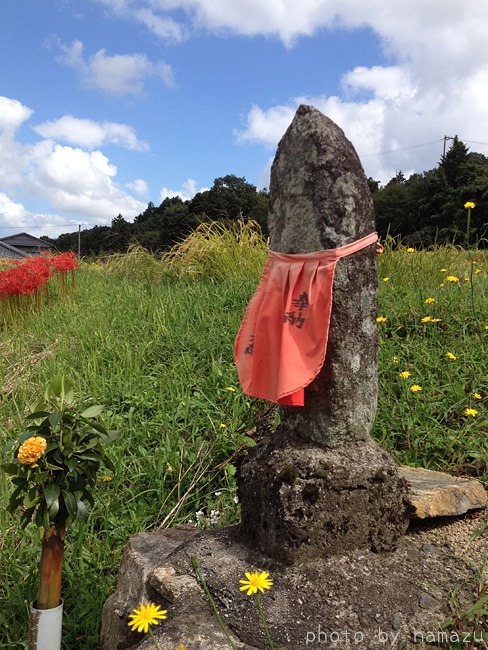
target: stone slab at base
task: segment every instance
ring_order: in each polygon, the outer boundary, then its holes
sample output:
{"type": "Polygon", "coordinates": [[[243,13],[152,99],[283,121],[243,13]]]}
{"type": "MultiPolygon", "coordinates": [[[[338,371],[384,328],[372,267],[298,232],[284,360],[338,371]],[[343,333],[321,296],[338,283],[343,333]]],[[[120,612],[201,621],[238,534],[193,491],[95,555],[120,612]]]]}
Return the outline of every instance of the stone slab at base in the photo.
{"type": "Polygon", "coordinates": [[[443,472],[405,466],[399,466],[399,474],[407,483],[407,496],[411,509],[409,517],[419,519],[460,515],[472,509],[485,508],[488,504],[488,494],[480,482],[474,479],[470,479],[455,477],[443,472]]]}
{"type": "MultiPolygon", "coordinates": [[[[357,650],[388,648],[395,650],[428,650],[436,646],[441,623],[454,615],[450,607],[450,593],[460,587],[456,601],[467,608],[474,603],[475,571],[451,545],[450,524],[438,522],[439,528],[429,532],[424,522],[416,520],[392,553],[373,553],[367,550],[358,550],[303,564],[287,566],[260,553],[243,542],[241,527],[233,527],[202,532],[173,529],[135,535],[125,549],[116,593],[106,602],[103,613],[101,648],[107,650],[155,650],[148,635],[130,633],[127,623],[131,610],[141,602],[153,602],[167,610],[167,619],[153,629],[160,650],[177,650],[182,643],[187,650],[228,650],[229,645],[220,630],[214,615],[192,568],[191,556],[198,555],[205,580],[238,650],[269,650],[253,597],[248,597],[239,591],[239,582],[249,570],[268,571],[273,581],[273,588],[262,595],[261,600],[275,650],[300,650],[304,648],[333,648],[357,650]],[[175,530],[180,538],[187,540],[174,547],[175,530]]],[[[470,521],[470,530],[466,532],[466,542],[477,524],[470,521]]]]}
{"type": "Polygon", "coordinates": [[[251,450],[241,464],[238,481],[243,531],[249,544],[254,545],[265,554],[289,564],[312,560],[359,548],[366,548],[376,551],[393,550],[408,526],[407,505],[405,496],[406,486],[391,457],[370,438],[330,448],[319,447],[312,442],[301,439],[294,432],[281,432],[251,450]]]}

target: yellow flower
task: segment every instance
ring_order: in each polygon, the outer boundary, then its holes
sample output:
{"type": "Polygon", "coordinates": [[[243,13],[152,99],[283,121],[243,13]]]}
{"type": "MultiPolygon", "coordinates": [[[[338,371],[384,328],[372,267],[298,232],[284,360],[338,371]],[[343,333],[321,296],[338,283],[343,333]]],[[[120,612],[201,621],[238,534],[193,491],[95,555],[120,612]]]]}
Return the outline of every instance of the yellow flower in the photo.
{"type": "Polygon", "coordinates": [[[110,482],[112,481],[112,477],[108,475],[104,475],[102,479],[102,482],[110,482]]]}
{"type": "Polygon", "coordinates": [[[427,304],[431,304],[435,302],[435,298],[431,297],[427,297],[429,298],[426,298],[424,302],[427,304]]]}
{"type": "Polygon", "coordinates": [[[475,274],[481,273],[481,269],[475,269],[475,274]]]}
{"type": "Polygon", "coordinates": [[[388,282],[390,278],[388,277],[384,277],[383,280],[383,282],[388,282]]]}
{"type": "Polygon", "coordinates": [[[132,614],[128,616],[133,620],[128,623],[129,627],[134,631],[147,633],[150,626],[159,624],[159,620],[165,620],[166,618],[167,610],[161,610],[159,606],[152,603],[141,604],[138,609],[134,609],[132,614]]]}
{"type": "Polygon", "coordinates": [[[432,318],[431,321],[432,322],[434,323],[441,322],[441,319],[439,318],[432,318]]]}
{"type": "Polygon", "coordinates": [[[254,571],[256,572],[250,573],[246,572],[245,575],[247,579],[238,581],[244,586],[240,587],[240,591],[247,591],[247,595],[257,594],[259,589],[263,593],[265,589],[269,589],[273,586],[273,582],[269,578],[269,573],[265,572],[258,573],[260,572],[254,571]]]}
{"type": "Polygon", "coordinates": [[[421,322],[425,323],[433,321],[431,320],[433,319],[429,316],[426,316],[421,319],[421,322]]]}
{"type": "Polygon", "coordinates": [[[464,414],[469,417],[469,416],[474,417],[476,416],[478,412],[476,409],[471,408],[467,408],[464,410],[464,414]]]}
{"type": "Polygon", "coordinates": [[[409,387],[412,392],[417,392],[422,391],[422,387],[418,385],[413,385],[409,387]]]}
{"type": "Polygon", "coordinates": [[[475,208],[475,204],[472,202],[467,202],[464,204],[464,208],[467,209],[473,209],[475,208]]]}
{"type": "Polygon", "coordinates": [[[178,649],[179,650],[186,650],[185,646],[182,644],[181,643],[178,649]]]}
{"type": "Polygon", "coordinates": [[[488,329],[488,325],[485,325],[484,327],[487,331],[488,329]]]}
{"type": "Polygon", "coordinates": [[[412,374],[408,371],[402,371],[399,375],[400,378],[405,379],[409,378],[411,375],[412,374]]]}
{"type": "Polygon", "coordinates": [[[220,423],[220,428],[223,429],[227,427],[228,426],[224,423],[220,423]]]}
{"type": "Polygon", "coordinates": [[[383,316],[379,316],[376,318],[376,322],[379,323],[383,323],[387,321],[387,318],[383,316]]]}
{"type": "Polygon", "coordinates": [[[449,352],[447,352],[446,355],[446,357],[452,360],[456,360],[457,358],[453,353],[449,352]]]}
{"type": "Polygon", "coordinates": [[[224,389],[227,391],[232,392],[236,392],[236,389],[234,387],[230,386],[229,386],[224,389]]]}
{"type": "Polygon", "coordinates": [[[34,465],[42,456],[47,446],[47,442],[45,438],[41,437],[30,437],[20,447],[18,453],[18,460],[25,465],[34,465]]]}
{"type": "Polygon", "coordinates": [[[407,252],[410,253],[414,253],[415,251],[415,249],[411,247],[409,247],[408,249],[407,247],[407,252]]]}
{"type": "Polygon", "coordinates": [[[482,397],[479,393],[475,392],[473,395],[474,398],[481,401],[482,397]]]}
{"type": "Polygon", "coordinates": [[[447,272],[447,269],[445,268],[441,268],[441,272],[447,272]]]}
{"type": "Polygon", "coordinates": [[[454,283],[459,282],[459,278],[455,276],[451,275],[450,275],[446,278],[448,282],[454,283]]]}

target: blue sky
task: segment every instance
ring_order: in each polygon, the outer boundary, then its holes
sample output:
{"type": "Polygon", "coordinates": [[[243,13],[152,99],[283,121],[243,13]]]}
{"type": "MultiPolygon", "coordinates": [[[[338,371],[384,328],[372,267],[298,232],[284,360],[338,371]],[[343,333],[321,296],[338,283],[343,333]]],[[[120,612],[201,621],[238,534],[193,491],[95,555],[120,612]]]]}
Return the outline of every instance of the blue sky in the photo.
{"type": "Polygon", "coordinates": [[[215,178],[234,173],[261,188],[269,185],[269,168],[278,143],[300,102],[314,105],[342,127],[357,149],[367,175],[385,183],[400,169],[407,175],[435,167],[442,153],[444,135],[459,135],[473,150],[488,154],[488,60],[485,54],[488,25],[488,3],[475,0],[300,0],[128,0],[23,0],[11,3],[0,19],[0,237],[20,231],[49,236],[109,222],[120,212],[128,221],[144,210],[149,200],[158,205],[167,196],[190,198],[198,191],[211,187],[215,178]]]}

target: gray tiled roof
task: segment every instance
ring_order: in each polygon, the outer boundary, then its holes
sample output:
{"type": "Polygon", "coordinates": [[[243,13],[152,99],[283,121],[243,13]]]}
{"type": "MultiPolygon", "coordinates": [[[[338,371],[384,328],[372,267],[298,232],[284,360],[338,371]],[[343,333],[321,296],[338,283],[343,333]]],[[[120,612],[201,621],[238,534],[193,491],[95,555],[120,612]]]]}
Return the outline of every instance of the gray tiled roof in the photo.
{"type": "Polygon", "coordinates": [[[0,259],[6,259],[4,258],[15,259],[19,259],[23,258],[27,256],[27,254],[23,252],[11,245],[1,240],[0,241],[0,259]]]}
{"type": "Polygon", "coordinates": [[[28,234],[28,233],[23,232],[20,233],[1,238],[0,242],[1,241],[15,247],[24,247],[22,248],[32,247],[37,249],[42,248],[40,249],[50,248],[50,244],[40,239],[28,234]]]}

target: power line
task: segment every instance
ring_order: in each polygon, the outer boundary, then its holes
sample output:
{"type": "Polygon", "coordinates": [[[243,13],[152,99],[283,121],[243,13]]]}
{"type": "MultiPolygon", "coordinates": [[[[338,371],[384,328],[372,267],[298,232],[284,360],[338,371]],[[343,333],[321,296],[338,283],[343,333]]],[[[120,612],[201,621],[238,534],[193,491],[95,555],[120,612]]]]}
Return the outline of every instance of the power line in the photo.
{"type": "Polygon", "coordinates": [[[417,144],[406,147],[391,150],[381,151],[373,153],[367,154],[362,154],[361,158],[362,157],[381,155],[395,153],[425,146],[436,144],[443,141],[443,139],[437,139],[432,141],[424,143],[417,144]]]}

